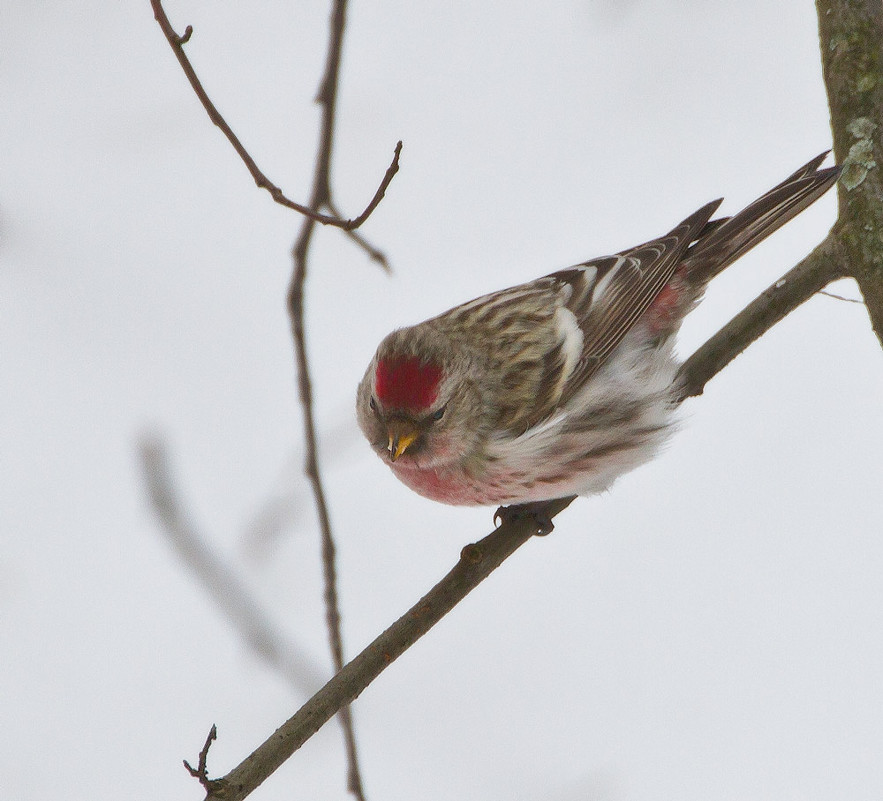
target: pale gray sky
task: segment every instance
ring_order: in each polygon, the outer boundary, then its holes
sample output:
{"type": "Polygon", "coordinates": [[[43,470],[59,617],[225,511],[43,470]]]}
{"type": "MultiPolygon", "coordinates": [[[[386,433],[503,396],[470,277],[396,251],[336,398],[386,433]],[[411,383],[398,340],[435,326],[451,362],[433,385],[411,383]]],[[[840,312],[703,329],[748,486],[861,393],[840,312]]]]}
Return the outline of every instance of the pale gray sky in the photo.
{"type": "MultiPolygon", "coordinates": [[[[235,561],[282,628],[327,668],[315,518],[291,461],[301,437],[284,297],[297,218],[260,192],[195,100],[145,1],[121,3],[8,2],[0,26],[0,470],[0,796],[18,801],[58,798],[199,798],[179,760],[195,758],[211,722],[220,728],[209,766],[217,776],[240,761],[304,701],[248,652],[167,545],[147,507],[136,458],[136,439],[147,429],[167,435],[193,517],[223,555],[235,561]],[[281,480],[300,493],[296,529],[263,561],[242,554],[244,532],[281,480]]],[[[879,456],[883,443],[883,366],[863,308],[820,296],[806,304],[685,406],[684,427],[659,460],[625,478],[606,496],[574,503],[550,537],[530,543],[362,695],[354,709],[368,795],[375,801],[430,799],[601,801],[876,798],[883,781],[883,582],[879,456]]],[[[389,254],[396,274],[388,279],[335,230],[319,231],[312,258],[307,311],[328,487],[336,529],[347,654],[358,651],[449,569],[463,545],[490,530],[491,510],[440,507],[405,490],[360,441],[352,411],[356,383],[381,336],[474,296],[649,239],[716,196],[735,211],[830,144],[813,8],[796,0],[732,3],[353,2],[345,49],[334,179],[339,205],[359,212],[384,172],[397,138],[405,141],[400,173],[363,233],[389,254]]],[[[266,172],[296,198],[307,197],[318,118],[312,100],[324,62],[327,3],[168,1],[176,28],[196,27],[188,51],[212,96],[266,172]]],[[[682,332],[687,354],[818,242],[835,216],[832,193],[723,275],[682,332]]],[[[332,723],[253,796],[263,800],[344,798],[340,734],[332,723]]]]}

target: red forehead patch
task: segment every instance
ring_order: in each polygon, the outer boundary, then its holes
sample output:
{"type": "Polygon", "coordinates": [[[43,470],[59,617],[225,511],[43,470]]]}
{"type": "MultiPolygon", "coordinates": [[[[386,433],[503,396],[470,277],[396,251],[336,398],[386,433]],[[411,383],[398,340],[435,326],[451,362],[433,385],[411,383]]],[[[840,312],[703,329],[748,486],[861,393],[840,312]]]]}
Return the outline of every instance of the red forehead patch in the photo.
{"type": "Polygon", "coordinates": [[[381,360],[377,365],[375,380],[375,390],[378,398],[383,405],[395,409],[425,410],[435,401],[438,394],[438,387],[442,374],[442,369],[432,363],[421,363],[415,356],[400,359],[381,360]]]}

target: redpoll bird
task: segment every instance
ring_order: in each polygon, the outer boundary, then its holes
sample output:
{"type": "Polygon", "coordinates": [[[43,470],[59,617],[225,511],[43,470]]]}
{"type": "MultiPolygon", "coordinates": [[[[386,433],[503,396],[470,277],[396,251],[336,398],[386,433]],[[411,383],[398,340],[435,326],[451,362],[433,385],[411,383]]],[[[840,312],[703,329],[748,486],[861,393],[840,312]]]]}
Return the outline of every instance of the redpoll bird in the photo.
{"type": "Polygon", "coordinates": [[[651,459],[671,432],[678,402],[674,337],[684,317],[698,301],[710,279],[826,192],[836,181],[840,168],[818,169],[826,154],[820,155],[733,217],[710,220],[721,200],[707,204],[659,239],[473,300],[417,325],[393,331],[382,341],[357,391],[358,423],[374,449],[408,488],[437,501],[459,505],[522,504],[603,491],[624,473],[651,459]]]}

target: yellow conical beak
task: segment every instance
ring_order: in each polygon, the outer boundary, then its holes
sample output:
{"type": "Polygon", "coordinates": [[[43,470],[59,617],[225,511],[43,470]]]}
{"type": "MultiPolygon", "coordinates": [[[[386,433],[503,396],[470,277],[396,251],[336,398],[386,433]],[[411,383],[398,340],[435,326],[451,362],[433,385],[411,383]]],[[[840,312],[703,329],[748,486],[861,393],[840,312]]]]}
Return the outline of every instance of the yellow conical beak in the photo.
{"type": "Polygon", "coordinates": [[[400,425],[390,426],[389,433],[389,440],[388,449],[391,461],[396,461],[416,439],[419,433],[413,426],[406,424],[400,425]]]}

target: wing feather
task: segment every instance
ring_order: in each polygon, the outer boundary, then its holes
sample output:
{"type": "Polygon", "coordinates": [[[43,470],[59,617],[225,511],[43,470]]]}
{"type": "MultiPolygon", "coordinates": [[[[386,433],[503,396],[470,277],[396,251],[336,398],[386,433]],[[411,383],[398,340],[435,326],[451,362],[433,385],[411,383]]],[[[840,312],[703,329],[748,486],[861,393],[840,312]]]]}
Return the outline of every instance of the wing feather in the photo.
{"type": "Polygon", "coordinates": [[[687,218],[666,235],[611,257],[594,261],[552,274],[549,278],[573,287],[567,306],[574,314],[583,332],[583,351],[580,359],[568,377],[559,402],[563,402],[579,390],[616,347],[670,279],[688,248],[702,232],[721,201],[717,200],[706,205],[687,218]],[[590,287],[585,286],[587,274],[594,277],[590,287]]]}

